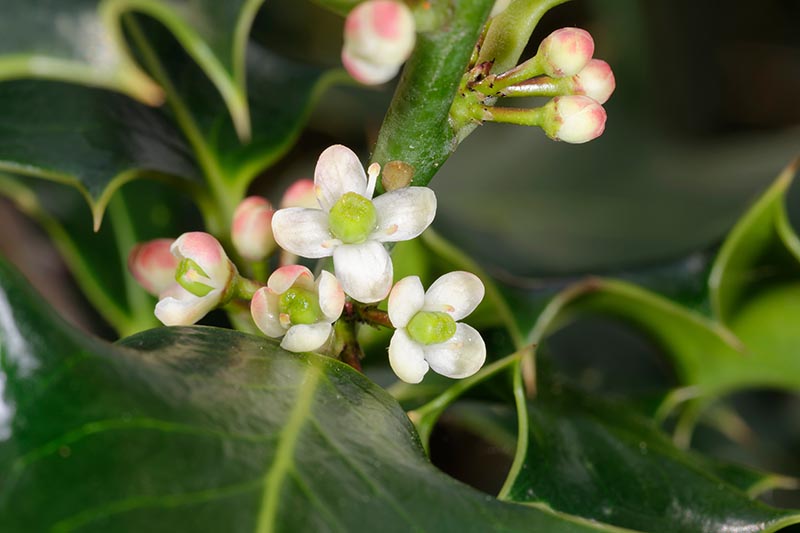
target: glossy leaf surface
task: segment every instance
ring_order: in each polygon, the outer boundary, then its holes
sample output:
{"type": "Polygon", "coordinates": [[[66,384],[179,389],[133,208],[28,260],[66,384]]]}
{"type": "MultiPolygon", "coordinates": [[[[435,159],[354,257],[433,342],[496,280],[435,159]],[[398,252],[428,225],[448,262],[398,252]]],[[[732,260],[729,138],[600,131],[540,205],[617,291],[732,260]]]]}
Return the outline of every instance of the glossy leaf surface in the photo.
{"type": "MultiPolygon", "coordinates": [[[[618,405],[606,404],[597,400],[555,399],[542,399],[528,405],[529,425],[528,451],[524,464],[508,495],[515,501],[542,502],[557,510],[643,531],[666,532],[775,531],[800,521],[798,512],[774,509],[752,499],[745,493],[711,472],[706,461],[674,446],[671,441],[648,421],[618,405]]],[[[722,471],[740,486],[752,482],[752,474],[744,470],[727,468],[722,471]]]]}
{"type": "Polygon", "coordinates": [[[341,531],[364,530],[401,531],[541,531],[554,532],[613,531],[612,528],[528,506],[500,502],[448,478],[427,462],[409,420],[394,400],[359,373],[331,358],[283,352],[275,342],[227,330],[194,327],[151,330],[127,339],[120,345],[109,345],[73,331],[61,321],[17,274],[0,264],[0,342],[2,398],[0,424],[0,529],[11,532],[34,531],[341,531]]]}

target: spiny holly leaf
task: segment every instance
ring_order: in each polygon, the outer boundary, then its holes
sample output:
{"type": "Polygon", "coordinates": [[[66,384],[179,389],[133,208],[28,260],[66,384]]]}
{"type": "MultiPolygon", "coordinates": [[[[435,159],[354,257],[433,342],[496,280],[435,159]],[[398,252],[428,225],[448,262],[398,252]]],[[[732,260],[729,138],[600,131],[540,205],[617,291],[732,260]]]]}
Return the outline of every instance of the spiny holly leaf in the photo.
{"type": "Polygon", "coordinates": [[[6,196],[24,213],[41,226],[47,232],[85,296],[103,318],[122,336],[160,325],[153,314],[155,300],[138,285],[128,271],[126,259],[132,247],[138,242],[160,237],[177,237],[185,228],[180,225],[186,218],[181,199],[170,187],[158,182],[143,180],[125,185],[109,205],[109,219],[97,232],[93,233],[83,200],[79,194],[68,186],[44,181],[36,183],[36,188],[31,181],[0,174],[0,195],[6,196]]]}
{"type": "MultiPolygon", "coordinates": [[[[531,334],[532,342],[538,343],[548,334],[580,315],[595,314],[619,319],[645,334],[661,347],[674,365],[681,384],[693,387],[692,396],[714,397],[744,389],[766,387],[800,390],[800,360],[794,353],[783,350],[756,350],[743,338],[716,322],[676,304],[665,298],[625,282],[605,279],[593,279],[573,286],[554,297],[540,316],[531,334]]],[[[780,321],[772,329],[780,326],[780,321]]]]}
{"type": "Polygon", "coordinates": [[[740,220],[727,237],[714,263],[708,282],[712,308],[716,316],[725,323],[730,322],[749,296],[765,286],[789,279],[797,280],[800,273],[800,241],[789,223],[785,205],[785,195],[793,181],[800,159],[785,169],[772,185],[740,220]]]}
{"type": "Polygon", "coordinates": [[[709,471],[705,461],[677,448],[648,421],[620,406],[566,394],[539,400],[528,405],[529,440],[525,461],[511,487],[509,497],[515,501],[543,503],[557,510],[630,528],[655,532],[775,531],[800,521],[800,512],[775,509],[750,499],[748,495],[709,471]]]}
{"type": "Polygon", "coordinates": [[[82,194],[90,206],[95,229],[99,227],[103,213],[114,192],[125,183],[141,176],[171,180],[182,178],[190,184],[197,183],[199,178],[188,148],[177,131],[161,113],[122,96],[94,89],[40,81],[0,82],[0,171],[17,175],[48,179],[73,186],[82,194]]]}
{"type": "Polygon", "coordinates": [[[250,130],[245,87],[244,55],[249,29],[262,0],[233,0],[222,2],[210,0],[75,0],[68,2],[52,2],[48,0],[9,0],[4,3],[0,31],[0,80],[27,77],[47,78],[99,86],[123,92],[149,104],[158,104],[163,98],[162,90],[133,62],[122,32],[122,18],[129,12],[142,13],[156,19],[173,33],[187,52],[203,69],[224,99],[240,135],[246,139],[250,130]]]}
{"type": "Polygon", "coordinates": [[[0,262],[0,381],[2,388],[0,424],[0,528],[5,532],[50,531],[193,531],[197,532],[340,531],[531,531],[564,532],[615,531],[619,529],[537,508],[499,501],[448,478],[427,462],[409,419],[395,401],[365,377],[333,359],[311,354],[291,354],[280,349],[277,343],[233,331],[199,327],[155,329],[129,338],[118,346],[85,337],[66,326],[8,266],[0,262]]]}

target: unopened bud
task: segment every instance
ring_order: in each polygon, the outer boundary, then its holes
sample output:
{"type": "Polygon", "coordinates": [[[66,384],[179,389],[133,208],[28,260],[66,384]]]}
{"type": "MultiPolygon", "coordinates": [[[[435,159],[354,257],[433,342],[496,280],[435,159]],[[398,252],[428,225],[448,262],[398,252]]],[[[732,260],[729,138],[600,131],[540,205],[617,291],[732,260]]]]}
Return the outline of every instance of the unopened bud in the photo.
{"type": "Polygon", "coordinates": [[[138,244],[130,251],[128,258],[128,266],[129,270],[140,285],[148,292],[157,296],[175,282],[175,274],[179,261],[169,250],[175,239],[158,239],[138,244]]]}
{"type": "Polygon", "coordinates": [[[394,77],[411,53],[415,44],[416,34],[414,17],[410,10],[404,3],[392,0],[367,0],[354,8],[348,15],[345,22],[344,43],[342,54],[342,61],[349,74],[359,82],[370,85],[384,83],[394,77]]]}
{"type": "Polygon", "coordinates": [[[588,96],[600,104],[604,104],[608,100],[615,89],[616,85],[615,78],[611,68],[607,62],[597,59],[592,59],[588,63],[578,74],[573,77],[573,90],[574,94],[583,95],[588,96]]]}
{"type": "Polygon", "coordinates": [[[594,100],[586,96],[572,95],[555,97],[541,109],[545,118],[542,125],[544,132],[552,139],[574,144],[581,144],[592,140],[598,137],[603,133],[607,116],[604,108],[594,100]]]}
{"type": "Polygon", "coordinates": [[[594,53],[594,42],[591,36],[587,31],[577,28],[562,28],[553,32],[541,42],[537,54],[541,67],[546,75],[553,77],[564,77],[576,75],[587,65],[594,53]]]}
{"type": "Polygon", "coordinates": [[[232,225],[232,242],[238,253],[246,260],[252,262],[263,261],[274,251],[277,246],[272,233],[272,217],[275,211],[266,199],[256,196],[251,196],[241,202],[234,213],[232,225]]]}
{"type": "Polygon", "coordinates": [[[316,196],[314,181],[306,178],[295,181],[285,192],[281,200],[280,207],[283,208],[294,207],[319,208],[318,200],[316,196]]]}

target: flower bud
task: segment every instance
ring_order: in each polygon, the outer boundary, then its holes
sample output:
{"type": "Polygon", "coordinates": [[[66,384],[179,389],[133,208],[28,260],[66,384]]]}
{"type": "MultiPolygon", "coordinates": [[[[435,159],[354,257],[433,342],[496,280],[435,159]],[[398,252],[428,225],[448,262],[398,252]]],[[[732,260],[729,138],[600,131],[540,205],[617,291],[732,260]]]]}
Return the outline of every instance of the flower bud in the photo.
{"type": "Polygon", "coordinates": [[[256,196],[251,196],[242,201],[234,213],[232,225],[232,242],[239,254],[246,260],[252,262],[263,261],[274,251],[277,246],[273,236],[271,221],[275,211],[266,199],[256,196]]]}
{"type": "Polygon", "coordinates": [[[157,296],[175,282],[175,273],[178,266],[178,259],[169,251],[174,239],[157,239],[135,245],[128,255],[128,266],[129,270],[140,285],[148,292],[157,296]]]}
{"type": "Polygon", "coordinates": [[[577,28],[562,28],[553,32],[541,42],[537,54],[544,73],[552,77],[564,77],[576,75],[587,65],[594,52],[594,42],[591,36],[587,31],[577,28]]]}
{"type": "Polygon", "coordinates": [[[342,54],[342,61],[349,74],[358,81],[364,84],[373,85],[383,83],[394,77],[413,49],[416,37],[414,17],[409,8],[402,2],[391,0],[367,0],[354,8],[348,15],[345,22],[344,43],[342,54]]]}
{"type": "Polygon", "coordinates": [[[546,134],[552,139],[573,144],[581,144],[592,140],[600,136],[604,130],[606,119],[606,113],[603,107],[594,100],[586,96],[572,95],[555,97],[542,108],[545,118],[542,127],[546,134]]]}
{"type": "Polygon", "coordinates": [[[573,90],[574,94],[583,95],[590,97],[598,103],[603,104],[608,100],[615,89],[616,84],[614,75],[608,63],[602,60],[596,59],[592,59],[578,74],[573,77],[573,90]]]}
{"type": "Polygon", "coordinates": [[[285,192],[281,200],[280,207],[283,208],[294,207],[319,208],[318,201],[316,195],[314,182],[310,179],[299,179],[292,184],[285,192]]]}

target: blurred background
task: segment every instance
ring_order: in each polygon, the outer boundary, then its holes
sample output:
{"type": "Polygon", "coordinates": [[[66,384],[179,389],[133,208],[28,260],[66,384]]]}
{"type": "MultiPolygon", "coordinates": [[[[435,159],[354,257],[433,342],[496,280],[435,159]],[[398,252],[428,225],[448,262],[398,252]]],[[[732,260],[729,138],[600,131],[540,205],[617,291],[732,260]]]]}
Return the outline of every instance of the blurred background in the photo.
{"type": "MultiPolygon", "coordinates": [[[[523,58],[533,56],[540,40],[557,27],[576,26],[590,30],[596,41],[596,56],[612,64],[618,88],[606,106],[609,118],[604,136],[580,147],[553,142],[537,129],[493,124],[482,126],[465,141],[432,182],[440,205],[435,228],[478,259],[492,275],[523,297],[535,299],[585,274],[627,277],[662,292],[672,292],[677,271],[682,291],[692,294],[702,289],[703,275],[712,252],[746,207],[800,151],[800,2],[789,0],[698,2],[690,0],[574,0],[546,14],[523,58]]],[[[584,390],[629,394],[671,385],[672,375],[655,349],[633,332],[609,321],[591,320],[572,325],[552,338],[544,353],[553,369],[584,390]]],[[[277,201],[290,182],[311,175],[320,150],[334,143],[349,145],[367,159],[394,88],[368,89],[350,86],[332,88],[321,100],[297,146],[253,185],[252,191],[277,201]]],[[[800,406],[795,397],[772,392],[755,392],[734,399],[751,437],[749,445],[731,444],[712,430],[700,430],[696,445],[714,454],[800,477],[800,406]]],[[[16,230],[0,232],[0,253],[18,265],[62,312],[75,322],[104,336],[109,332],[91,326],[97,319],[81,298],[44,233],[4,200],[0,200],[0,226],[16,230]]],[[[288,57],[317,65],[338,66],[343,20],[309,2],[276,0],[267,2],[256,20],[253,39],[288,57]]],[[[489,472],[466,480],[491,491],[498,479],[489,472]]],[[[793,220],[800,222],[800,189],[794,187],[789,202],[793,220]]],[[[488,469],[503,475],[504,455],[498,451],[488,469]]],[[[448,457],[447,470],[465,477],[458,457],[448,457]]],[[[792,496],[773,494],[772,503],[799,505],[792,496]]],[[[459,430],[446,428],[436,435],[440,442],[457,437],[459,430]]],[[[474,449],[462,461],[474,461],[474,449]]]]}

